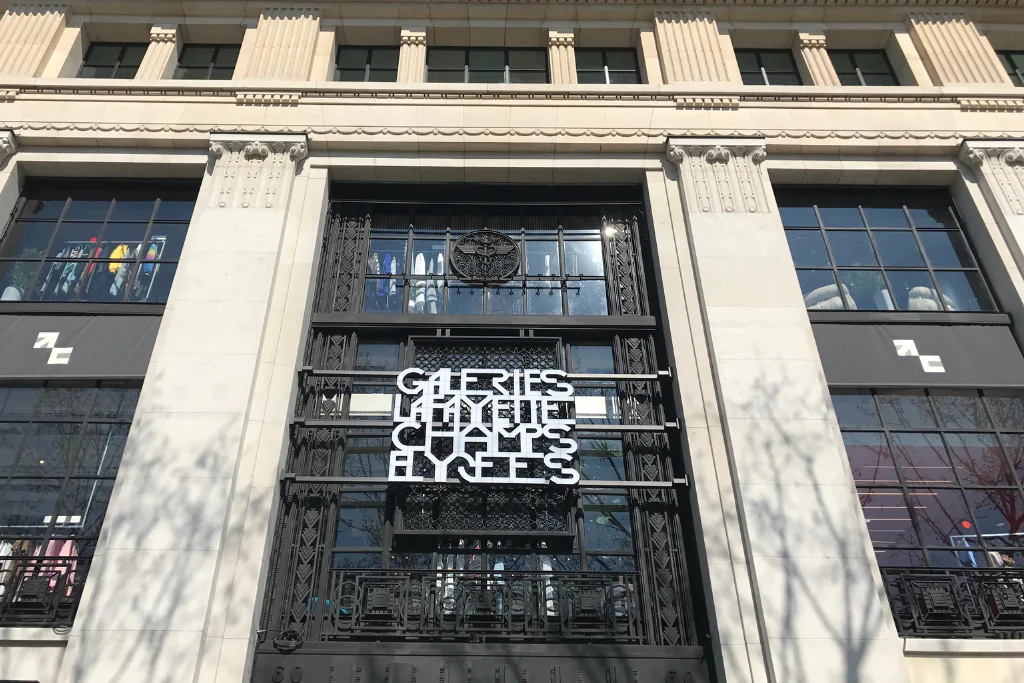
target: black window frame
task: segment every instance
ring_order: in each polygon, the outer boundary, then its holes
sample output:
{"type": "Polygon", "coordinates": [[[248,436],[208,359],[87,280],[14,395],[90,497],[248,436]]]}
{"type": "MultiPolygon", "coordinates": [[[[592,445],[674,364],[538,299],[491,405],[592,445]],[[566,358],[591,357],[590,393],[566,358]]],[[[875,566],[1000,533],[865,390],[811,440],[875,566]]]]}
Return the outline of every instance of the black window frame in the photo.
{"type": "Polygon", "coordinates": [[[179,53],[176,67],[173,78],[177,80],[230,80],[233,76],[241,46],[240,44],[214,43],[190,43],[183,45],[179,53]],[[214,50],[207,68],[205,77],[186,77],[187,70],[203,68],[182,65],[182,59],[190,49],[205,49],[210,48],[214,50]],[[224,77],[214,78],[213,73],[218,69],[224,70],[229,67],[218,64],[218,59],[224,49],[234,50],[234,59],[230,65],[231,73],[224,77]]]}
{"type": "Polygon", "coordinates": [[[545,84],[550,83],[550,67],[547,50],[543,48],[521,48],[436,46],[427,48],[426,81],[432,83],[448,82],[479,83],[524,84],[545,84]],[[470,69],[470,62],[472,52],[483,53],[503,53],[504,77],[502,81],[477,81],[472,78],[474,73],[496,73],[498,70],[486,69],[470,69]],[[526,52],[543,55],[544,67],[543,71],[544,77],[543,81],[529,81],[516,80],[512,77],[517,73],[532,74],[541,74],[541,69],[511,69],[510,64],[510,55],[514,53],[526,53],[526,52]],[[431,56],[443,52],[453,52],[462,50],[463,67],[430,67],[431,56]],[[431,73],[457,74],[461,69],[463,76],[462,80],[431,80],[431,73]]]}
{"type": "Polygon", "coordinates": [[[89,45],[77,75],[78,78],[90,78],[131,79],[135,77],[149,47],[150,43],[134,42],[94,42],[89,45]],[[117,58],[110,64],[90,64],[90,58],[98,49],[114,47],[119,47],[117,58]],[[125,53],[132,48],[143,48],[137,64],[123,64],[125,53]],[[97,68],[100,67],[108,67],[113,70],[111,74],[106,76],[84,76],[83,72],[88,68],[97,68]]]}
{"type": "Polygon", "coordinates": [[[1024,87],[1024,50],[998,50],[997,55],[1001,64],[1015,87],[1024,87]],[[1019,65],[1015,63],[1019,61],[1019,65]]]}
{"type": "Polygon", "coordinates": [[[169,293],[188,231],[199,188],[193,181],[143,182],[114,179],[102,182],[34,178],[27,180],[6,228],[0,236],[0,291],[6,296],[8,285],[20,289],[20,298],[3,299],[3,303],[44,305],[55,302],[65,303],[164,306],[169,293]],[[152,203],[147,216],[119,213],[117,201],[152,203]],[[25,248],[25,236],[35,230],[50,230],[30,248],[25,248]],[[76,203],[97,208],[79,215],[76,203]],[[152,297],[155,283],[161,284],[156,297],[152,297]],[[73,240],[76,231],[84,231],[82,237],[73,240]]]}
{"type": "MultiPolygon", "coordinates": [[[[801,293],[806,298],[829,283],[813,288],[816,273],[829,272],[843,308],[808,304],[808,311],[852,311],[872,313],[919,313],[923,311],[938,313],[999,313],[1001,309],[961,217],[948,191],[944,188],[908,188],[899,190],[867,187],[850,187],[783,186],[774,188],[787,240],[796,234],[819,235],[827,264],[801,265],[790,241],[790,247],[798,277],[807,277],[807,284],[801,283],[801,293]],[[853,275],[844,280],[843,274],[856,272],[873,273],[883,287],[877,290],[892,308],[856,306],[849,288],[853,275]],[[835,255],[835,245],[829,233],[866,236],[873,264],[863,265],[838,264],[835,255]],[[911,235],[921,265],[887,265],[879,246],[880,235],[911,235]],[[899,289],[893,286],[893,277],[898,275],[910,283],[911,273],[925,273],[924,284],[937,307],[914,307],[900,308],[899,289]],[[952,249],[962,248],[963,252],[956,251],[957,258],[967,257],[973,265],[956,267],[934,265],[924,240],[936,235],[946,235],[952,249]],[[833,209],[840,206],[859,211],[860,225],[849,227],[826,225],[820,209],[833,209]],[[953,307],[958,298],[951,295],[953,273],[960,273],[978,302],[978,309],[953,307]],[[945,206],[949,223],[942,223],[941,227],[919,227],[912,212],[940,206],[945,206]],[[883,225],[873,226],[865,212],[878,209],[902,210],[906,227],[883,225]],[[805,225],[800,219],[787,225],[787,210],[806,212],[809,208],[813,210],[817,226],[805,225]],[[869,204],[873,197],[878,204],[869,204]]],[[[917,306],[924,306],[923,299],[917,306]]]]}
{"type": "Polygon", "coordinates": [[[604,77],[603,84],[610,85],[619,85],[642,84],[643,78],[640,67],[639,59],[636,49],[632,48],[575,48],[577,80],[581,84],[592,84],[591,82],[580,79],[580,74],[591,73],[603,73],[604,77]],[[579,56],[584,53],[600,54],[603,68],[601,71],[588,69],[581,69],[579,65],[579,56]],[[633,69],[611,69],[608,64],[608,58],[609,54],[631,55],[633,60],[633,69]],[[626,73],[635,74],[636,82],[625,83],[615,82],[611,76],[615,73],[626,73]]]}
{"type": "Polygon", "coordinates": [[[842,85],[849,86],[899,86],[900,82],[884,49],[831,49],[827,52],[842,85]],[[869,71],[868,76],[887,76],[893,82],[882,84],[869,84],[865,81],[863,68],[858,64],[858,58],[867,55],[881,57],[886,67],[886,71],[869,71]],[[844,56],[849,58],[854,71],[841,70],[836,64],[835,56],[844,56]],[[857,82],[846,82],[854,79],[857,82]]]}
{"type": "Polygon", "coordinates": [[[400,47],[392,45],[361,46],[357,45],[338,45],[335,54],[334,80],[340,82],[397,82],[400,47]],[[342,54],[347,51],[366,51],[363,79],[361,80],[340,78],[343,71],[354,71],[354,69],[344,69],[339,66],[342,54]],[[375,52],[385,52],[394,55],[394,68],[373,67],[373,60],[375,52]],[[388,74],[391,78],[374,78],[374,76],[388,74]]]}
{"type": "Polygon", "coordinates": [[[787,86],[805,85],[792,50],[784,49],[736,48],[735,53],[744,85],[787,86]],[[764,57],[767,55],[780,56],[785,55],[792,67],[792,71],[767,71],[764,65],[764,57]],[[797,82],[792,84],[771,83],[770,74],[777,74],[793,75],[797,82]],[[744,70],[742,63],[743,56],[753,56],[758,66],[758,71],[744,70]],[[758,82],[752,82],[754,73],[758,75],[758,82]]]}

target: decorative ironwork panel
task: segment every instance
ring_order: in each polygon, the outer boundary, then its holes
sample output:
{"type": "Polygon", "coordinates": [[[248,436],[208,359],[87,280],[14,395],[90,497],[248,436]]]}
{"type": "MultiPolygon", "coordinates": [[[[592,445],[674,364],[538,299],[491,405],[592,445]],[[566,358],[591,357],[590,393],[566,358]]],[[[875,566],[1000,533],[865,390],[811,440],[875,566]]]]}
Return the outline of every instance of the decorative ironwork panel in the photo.
{"type": "Polygon", "coordinates": [[[363,270],[363,244],[369,229],[370,217],[351,216],[329,212],[327,218],[328,235],[323,246],[319,271],[317,296],[314,308],[317,312],[345,312],[354,311],[359,300],[357,283],[361,281],[361,274],[363,270]]]}
{"type": "Polygon", "coordinates": [[[610,297],[611,313],[622,315],[645,315],[649,313],[643,264],[641,257],[639,226],[636,217],[613,217],[604,217],[605,228],[604,234],[608,236],[608,245],[612,267],[611,280],[614,295],[610,297]]]}
{"type": "Polygon", "coordinates": [[[86,558],[32,556],[14,555],[0,558],[0,626],[32,627],[70,627],[80,602],[91,559],[86,558]]]}
{"type": "Polygon", "coordinates": [[[415,338],[415,361],[413,365],[429,373],[442,368],[450,368],[457,371],[466,368],[483,368],[511,370],[520,369],[551,369],[559,367],[557,340],[542,340],[523,338],[508,339],[442,340],[415,338]]]}
{"type": "Polygon", "coordinates": [[[544,489],[516,488],[490,488],[469,485],[451,488],[416,485],[399,494],[397,504],[400,516],[396,521],[396,533],[418,532],[443,533],[456,536],[467,534],[503,535],[529,533],[541,533],[546,536],[554,534],[572,534],[573,499],[569,495],[553,493],[544,489]]]}
{"type": "Polygon", "coordinates": [[[597,573],[555,574],[495,572],[457,572],[443,571],[331,571],[323,598],[315,600],[315,618],[322,640],[409,638],[442,638],[472,641],[544,641],[550,639],[593,642],[641,643],[636,575],[597,573]]]}
{"type": "Polygon", "coordinates": [[[482,283],[506,280],[516,273],[521,263],[520,251],[515,242],[504,234],[489,230],[483,230],[466,234],[456,241],[453,248],[451,264],[454,272],[467,282],[482,283]]]}
{"type": "Polygon", "coordinates": [[[891,607],[900,635],[914,637],[985,638],[1024,638],[1024,571],[1007,569],[992,570],[969,569],[882,568],[882,574],[891,607]]]}

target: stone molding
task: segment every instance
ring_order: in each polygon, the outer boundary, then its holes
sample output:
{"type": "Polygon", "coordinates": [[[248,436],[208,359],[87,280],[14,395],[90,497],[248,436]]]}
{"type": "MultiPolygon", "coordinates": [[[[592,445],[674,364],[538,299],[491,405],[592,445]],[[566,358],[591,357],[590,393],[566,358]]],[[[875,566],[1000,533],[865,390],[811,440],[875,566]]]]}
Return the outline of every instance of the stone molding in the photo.
{"type": "Polygon", "coordinates": [[[986,141],[975,142],[967,140],[962,145],[958,155],[959,159],[977,171],[1007,212],[1017,216],[1024,216],[1024,141],[1016,141],[993,145],[986,141]]]}
{"type": "Polygon", "coordinates": [[[425,27],[406,27],[401,29],[399,60],[397,82],[402,83],[420,83],[424,81],[426,69],[427,37],[427,31],[425,27]]]}
{"type": "Polygon", "coordinates": [[[400,38],[400,45],[425,46],[427,41],[425,30],[421,32],[414,32],[406,29],[402,31],[400,38]]]}
{"type": "Polygon", "coordinates": [[[295,174],[297,165],[308,156],[308,145],[305,138],[237,138],[219,136],[210,138],[209,153],[214,160],[213,179],[208,206],[214,208],[269,209],[281,208],[280,203],[295,174]]]}
{"type": "Polygon", "coordinates": [[[65,25],[68,7],[66,3],[24,3],[11,5],[0,19],[0,75],[36,77],[42,69],[49,50],[58,40],[65,25]]]}
{"type": "Polygon", "coordinates": [[[679,167],[688,196],[693,200],[696,208],[703,213],[770,213],[770,205],[765,192],[761,165],[767,156],[764,140],[730,141],[726,139],[697,139],[693,140],[670,140],[667,150],[667,158],[679,167]]]}
{"type": "Polygon", "coordinates": [[[987,39],[979,33],[976,26],[967,15],[958,12],[934,11],[930,12],[910,12],[906,19],[909,33],[936,85],[967,84],[991,84],[1012,85],[987,39]]]}
{"type": "Polygon", "coordinates": [[[811,48],[824,49],[826,48],[826,37],[822,34],[798,33],[797,37],[796,44],[799,49],[807,49],[811,48]]]}
{"type": "Polygon", "coordinates": [[[0,131],[0,168],[4,165],[10,157],[17,153],[18,149],[17,141],[14,132],[8,130],[0,131]]]}
{"type": "Polygon", "coordinates": [[[306,80],[309,76],[320,30],[320,9],[315,7],[268,7],[263,9],[255,31],[247,31],[239,56],[234,79],[276,79],[296,81],[306,80]]]}
{"type": "Polygon", "coordinates": [[[548,29],[548,58],[552,84],[561,85],[576,84],[578,80],[576,69],[575,48],[574,49],[575,37],[574,32],[569,30],[548,29]]]}
{"type": "Polygon", "coordinates": [[[155,26],[150,29],[150,43],[176,43],[178,32],[177,28],[155,27],[155,26]]]}
{"type": "Polygon", "coordinates": [[[662,65],[665,83],[695,82],[730,82],[731,76],[714,14],[704,11],[656,12],[654,22],[655,38],[662,65]]]}
{"type": "Polygon", "coordinates": [[[794,43],[794,48],[798,54],[798,59],[802,61],[810,81],[808,85],[823,86],[842,86],[826,49],[826,38],[825,34],[805,33],[798,33],[794,43]]]}

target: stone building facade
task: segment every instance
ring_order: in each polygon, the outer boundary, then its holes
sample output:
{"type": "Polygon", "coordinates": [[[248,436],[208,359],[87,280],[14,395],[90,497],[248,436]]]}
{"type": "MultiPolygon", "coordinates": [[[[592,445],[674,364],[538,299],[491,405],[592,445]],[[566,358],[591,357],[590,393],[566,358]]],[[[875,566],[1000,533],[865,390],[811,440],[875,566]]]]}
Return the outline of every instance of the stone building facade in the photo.
{"type": "Polygon", "coordinates": [[[55,683],[522,681],[1006,683],[1024,678],[1024,298],[1024,12],[1016,0],[723,2],[568,0],[258,3],[235,0],[85,0],[62,3],[0,3],[0,681],[55,683]],[[579,483],[516,486],[514,466],[495,481],[463,473],[430,485],[399,480],[391,444],[403,369],[565,372],[572,385],[573,463],[579,483]],[[499,274],[495,255],[515,257],[499,274]]]}

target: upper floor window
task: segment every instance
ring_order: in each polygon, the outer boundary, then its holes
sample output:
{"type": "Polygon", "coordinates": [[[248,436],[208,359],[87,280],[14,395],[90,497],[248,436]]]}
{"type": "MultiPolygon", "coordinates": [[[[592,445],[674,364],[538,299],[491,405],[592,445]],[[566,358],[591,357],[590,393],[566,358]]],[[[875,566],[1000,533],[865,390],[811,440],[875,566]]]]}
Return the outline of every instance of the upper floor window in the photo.
{"type": "Polygon", "coordinates": [[[828,54],[841,83],[850,86],[869,86],[873,85],[886,86],[894,86],[900,84],[884,50],[835,50],[829,49],[828,54]]]}
{"type": "Polygon", "coordinates": [[[636,51],[631,49],[577,49],[575,53],[578,82],[582,84],[637,84],[641,83],[640,71],[636,51]]]}
{"type": "Polygon", "coordinates": [[[397,81],[399,57],[399,48],[394,46],[380,47],[354,47],[340,46],[337,51],[336,60],[335,80],[339,81],[360,82],[393,82],[397,81]]]}
{"type": "Polygon", "coordinates": [[[802,82],[791,50],[767,49],[737,49],[735,52],[744,85],[801,85],[802,82]]]}
{"type": "Polygon", "coordinates": [[[240,45],[213,44],[209,45],[197,44],[189,44],[182,47],[178,60],[178,65],[174,75],[174,79],[203,80],[228,80],[232,77],[240,49],[240,45]]]}
{"type": "Polygon", "coordinates": [[[167,299],[198,192],[194,186],[162,182],[159,186],[116,182],[67,184],[40,181],[27,183],[14,216],[0,242],[0,301],[164,303],[167,299]]]}
{"type": "Polygon", "coordinates": [[[427,58],[427,82],[500,83],[548,83],[547,55],[545,49],[513,48],[429,48],[427,58]]]}
{"type": "Polygon", "coordinates": [[[1019,87],[1024,85],[1024,51],[1000,51],[998,54],[1000,61],[1006,70],[1014,85],[1019,87]]]}
{"type": "Polygon", "coordinates": [[[832,398],[876,556],[881,567],[940,567],[999,568],[1024,566],[1024,492],[1021,488],[1024,466],[1024,393],[1011,391],[934,389],[930,390],[861,390],[832,390],[832,398]]]}
{"type": "Polygon", "coordinates": [[[103,78],[130,79],[134,78],[149,46],[149,43],[94,43],[89,46],[78,74],[78,78],[103,78]]]}
{"type": "Polygon", "coordinates": [[[821,310],[886,310],[963,312],[996,311],[996,307],[948,194],[944,191],[792,188],[777,192],[778,205],[807,309],[821,310]]]}

